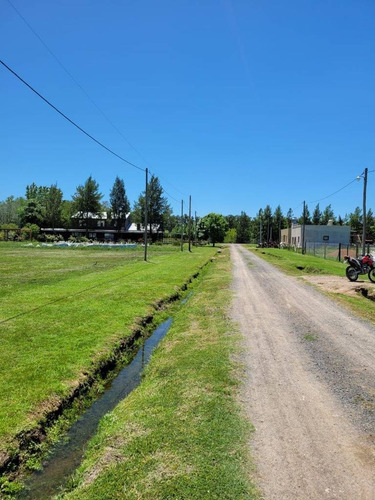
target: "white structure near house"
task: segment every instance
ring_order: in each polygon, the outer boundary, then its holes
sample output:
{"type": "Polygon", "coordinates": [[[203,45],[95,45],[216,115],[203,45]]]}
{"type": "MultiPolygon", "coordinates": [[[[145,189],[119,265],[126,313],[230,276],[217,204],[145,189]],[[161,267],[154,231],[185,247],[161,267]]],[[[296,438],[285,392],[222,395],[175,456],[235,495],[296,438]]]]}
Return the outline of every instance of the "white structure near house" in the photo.
{"type": "Polygon", "coordinates": [[[301,249],[303,240],[307,244],[316,243],[323,244],[348,245],[350,242],[350,226],[333,225],[332,223],[327,225],[307,225],[303,226],[298,224],[292,224],[291,228],[281,230],[281,243],[285,246],[293,246],[301,249]],[[304,236],[303,233],[303,228],[304,230],[304,236]]]}

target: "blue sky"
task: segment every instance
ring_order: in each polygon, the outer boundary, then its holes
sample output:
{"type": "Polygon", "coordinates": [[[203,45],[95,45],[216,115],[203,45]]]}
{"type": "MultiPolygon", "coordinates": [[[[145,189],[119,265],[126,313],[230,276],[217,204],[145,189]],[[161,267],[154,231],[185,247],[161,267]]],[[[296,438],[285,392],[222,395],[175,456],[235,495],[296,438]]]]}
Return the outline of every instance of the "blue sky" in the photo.
{"type": "MultiPolygon", "coordinates": [[[[244,210],[251,216],[268,203],[274,209],[279,203],[285,213],[291,207],[300,216],[304,199],[312,212],[316,202],[344,186],[367,168],[375,171],[375,2],[371,0],[145,0],[66,0],[59,2],[40,0],[10,0],[86,93],[67,74],[6,0],[0,0],[0,33],[1,59],[62,111],[100,141],[131,162],[158,175],[175,213],[180,212],[180,200],[192,196],[193,208],[200,216],[212,211],[227,214],[238,214],[244,210]],[[88,95],[120,131],[121,136],[91,102],[88,95]]],[[[144,174],[107,153],[79,132],[44,103],[0,65],[0,162],[1,168],[0,201],[11,195],[23,196],[26,184],[50,185],[56,182],[68,200],[90,174],[97,180],[106,200],[116,175],[124,179],[129,198],[133,203],[144,188],[144,174]]],[[[339,193],[320,202],[321,208],[331,203],[335,213],[343,216],[362,203],[363,182],[355,182],[339,193]]],[[[368,182],[368,205],[375,209],[375,172],[370,172],[368,182]]]]}

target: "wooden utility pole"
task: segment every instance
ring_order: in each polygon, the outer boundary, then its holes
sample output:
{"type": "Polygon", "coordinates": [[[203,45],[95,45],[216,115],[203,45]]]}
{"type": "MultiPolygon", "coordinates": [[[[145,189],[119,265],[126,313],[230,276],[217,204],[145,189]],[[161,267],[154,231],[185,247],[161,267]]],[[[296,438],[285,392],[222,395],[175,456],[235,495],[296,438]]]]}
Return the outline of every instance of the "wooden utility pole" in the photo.
{"type": "Polygon", "coordinates": [[[303,205],[303,217],[302,234],[302,254],[306,253],[305,252],[305,217],[305,213],[306,205],[304,200],[303,205]]]}
{"type": "Polygon", "coordinates": [[[362,245],[362,255],[365,255],[366,251],[366,200],[367,184],[367,180],[368,168],[365,168],[364,175],[364,179],[363,200],[363,224],[362,245]]]}
{"type": "Polygon", "coordinates": [[[191,251],[191,194],[189,197],[189,214],[188,231],[188,249],[190,253],[191,251]]]}
{"type": "Polygon", "coordinates": [[[198,236],[197,232],[198,234],[197,223],[197,212],[195,211],[194,228],[194,237],[195,245],[197,245],[198,236]]]}
{"type": "Polygon", "coordinates": [[[144,261],[147,261],[147,238],[148,212],[148,168],[146,168],[145,173],[145,180],[146,184],[145,191],[145,204],[144,223],[144,261]]]}
{"type": "Polygon", "coordinates": [[[183,251],[183,242],[184,232],[183,215],[183,207],[184,203],[182,199],[181,202],[181,251],[183,251]]]}

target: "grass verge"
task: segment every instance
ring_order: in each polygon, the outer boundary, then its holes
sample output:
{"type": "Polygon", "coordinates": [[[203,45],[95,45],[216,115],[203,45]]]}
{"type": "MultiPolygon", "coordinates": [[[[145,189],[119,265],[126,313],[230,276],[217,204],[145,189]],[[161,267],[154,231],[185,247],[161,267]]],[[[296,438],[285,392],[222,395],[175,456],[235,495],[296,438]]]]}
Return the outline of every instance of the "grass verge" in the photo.
{"type": "Polygon", "coordinates": [[[154,353],[145,373],[143,383],[111,413],[102,420],[97,434],[90,444],[85,461],[72,479],[71,492],[61,495],[60,499],[160,499],[252,499],[260,498],[249,480],[250,462],[246,447],[250,430],[235,400],[235,393],[238,385],[231,356],[237,348],[238,339],[227,316],[227,305],[230,300],[229,284],[231,279],[228,249],[210,267],[205,269],[193,296],[175,314],[171,330],[154,353]]]}
{"type": "Polygon", "coordinates": [[[289,274],[296,276],[300,276],[308,274],[324,274],[341,276],[345,276],[345,265],[337,261],[326,260],[321,258],[309,255],[303,255],[286,249],[264,248],[256,248],[250,245],[242,245],[246,248],[252,251],[257,255],[267,261],[289,274]]]}
{"type": "Polygon", "coordinates": [[[150,252],[149,263],[142,262],[142,251],[120,251],[88,249],[71,249],[28,248],[12,245],[2,245],[0,249],[2,271],[0,293],[0,331],[2,342],[0,353],[0,382],[2,389],[0,393],[0,462],[8,460],[9,456],[16,453],[25,434],[40,425],[47,413],[52,412],[97,370],[100,366],[140,323],[141,319],[153,315],[157,305],[179,293],[181,288],[212,256],[216,250],[208,247],[194,249],[193,253],[176,251],[171,248],[150,252]]]}

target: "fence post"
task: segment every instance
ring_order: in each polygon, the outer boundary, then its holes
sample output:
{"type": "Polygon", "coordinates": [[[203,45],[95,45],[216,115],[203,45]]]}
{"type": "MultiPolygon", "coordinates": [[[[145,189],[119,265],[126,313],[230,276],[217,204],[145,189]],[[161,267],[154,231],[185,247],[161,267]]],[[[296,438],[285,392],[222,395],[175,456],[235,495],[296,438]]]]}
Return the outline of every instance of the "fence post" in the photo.
{"type": "Polygon", "coordinates": [[[326,250],[327,246],[325,243],[324,248],[324,259],[326,259],[326,250]]]}
{"type": "Polygon", "coordinates": [[[356,245],[356,258],[358,258],[358,242],[356,245]]]}
{"type": "Polygon", "coordinates": [[[340,263],[341,261],[341,243],[339,243],[339,248],[338,259],[340,263]]]}

